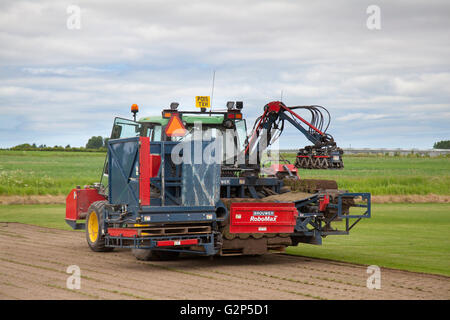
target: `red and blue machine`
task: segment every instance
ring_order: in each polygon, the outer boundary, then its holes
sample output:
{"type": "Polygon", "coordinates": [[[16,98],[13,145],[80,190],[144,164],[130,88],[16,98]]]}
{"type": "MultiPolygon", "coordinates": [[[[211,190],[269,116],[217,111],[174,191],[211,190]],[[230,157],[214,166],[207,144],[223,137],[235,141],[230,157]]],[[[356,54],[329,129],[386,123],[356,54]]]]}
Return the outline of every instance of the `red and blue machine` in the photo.
{"type": "MultiPolygon", "coordinates": [[[[66,221],[73,229],[86,229],[86,240],[93,251],[109,251],[115,248],[132,248],[138,260],[152,257],[171,258],[182,252],[212,256],[217,255],[261,254],[274,250],[282,251],[287,246],[302,243],[321,244],[321,238],[330,235],[347,234],[360,219],[370,217],[370,193],[350,193],[338,190],[318,189],[308,193],[287,192],[280,177],[259,175],[258,167],[241,165],[232,167],[219,163],[176,163],[171,155],[181,140],[173,138],[167,130],[173,121],[178,122],[185,130],[189,130],[189,116],[223,118],[225,127],[232,127],[228,121],[237,121],[243,117],[239,109],[230,108],[222,112],[182,112],[173,107],[164,111],[160,122],[139,122],[116,118],[112,136],[108,143],[108,151],[103,173],[107,178],[107,184],[102,180],[99,184],[73,189],[66,198],[66,221]],[[122,137],[120,133],[126,132],[124,122],[135,136],[122,137]],[[149,128],[155,132],[161,129],[163,139],[155,139],[149,128]],[[360,212],[355,214],[350,213],[350,207],[360,207],[360,212]],[[333,228],[331,224],[340,221],[341,229],[333,228]]],[[[202,153],[208,146],[209,141],[200,141],[202,153]]],[[[183,150],[196,150],[194,146],[183,150]]]]}

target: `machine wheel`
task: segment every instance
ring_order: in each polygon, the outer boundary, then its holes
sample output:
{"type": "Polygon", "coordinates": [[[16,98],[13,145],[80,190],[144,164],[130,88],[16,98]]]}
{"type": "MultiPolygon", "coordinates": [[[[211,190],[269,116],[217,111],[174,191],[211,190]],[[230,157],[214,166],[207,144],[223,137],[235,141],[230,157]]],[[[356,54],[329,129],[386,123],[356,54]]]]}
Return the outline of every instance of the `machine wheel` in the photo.
{"type": "Polygon", "coordinates": [[[170,251],[158,251],[147,249],[132,249],[132,253],[133,253],[137,260],[144,261],[164,261],[177,259],[179,256],[180,252],[170,251]]]}
{"type": "Polygon", "coordinates": [[[103,217],[103,213],[106,201],[96,201],[90,205],[86,219],[86,238],[89,246],[93,251],[98,252],[106,252],[111,251],[115,248],[105,246],[105,239],[102,233],[103,217]]]}

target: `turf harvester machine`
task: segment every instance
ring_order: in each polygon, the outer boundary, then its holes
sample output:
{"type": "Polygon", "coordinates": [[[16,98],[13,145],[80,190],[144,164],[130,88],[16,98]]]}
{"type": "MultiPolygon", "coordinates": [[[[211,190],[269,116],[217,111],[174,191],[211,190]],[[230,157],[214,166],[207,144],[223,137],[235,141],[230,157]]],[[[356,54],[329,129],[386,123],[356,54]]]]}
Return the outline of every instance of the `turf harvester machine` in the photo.
{"type": "Polygon", "coordinates": [[[251,163],[253,152],[265,134],[269,145],[273,142],[274,132],[282,130],[282,120],[288,120],[314,143],[313,154],[305,154],[311,159],[326,159],[322,166],[341,168],[342,155],[332,139],[309,122],[296,115],[296,119],[307,125],[305,130],[299,121],[293,121],[294,109],[287,107],[277,100],[266,105],[262,116],[258,118],[251,134],[247,135],[246,123],[242,113],[242,102],[229,102],[226,109],[219,111],[179,111],[177,102],[162,111],[162,116],[145,117],[136,122],[137,105],[132,106],[134,120],[115,118],[111,136],[107,144],[107,155],[100,182],[93,185],[74,188],[68,195],[66,201],[66,221],[73,229],[86,229],[87,243],[93,251],[110,251],[116,248],[131,248],[137,259],[143,260],[176,258],[180,253],[207,255],[259,255],[274,251],[282,252],[286,247],[300,243],[320,244],[325,236],[347,234],[362,218],[371,218],[370,193],[351,193],[338,189],[336,181],[300,179],[296,168],[303,168],[298,159],[295,165],[284,163],[274,164],[278,171],[268,176],[262,169],[259,151],[251,163]],[[205,161],[205,155],[219,156],[227,149],[237,150],[232,157],[225,155],[218,161],[205,161]],[[220,140],[222,149],[211,148],[211,144],[220,140]],[[326,154],[327,158],[313,158],[319,151],[326,154]],[[200,155],[201,161],[179,161],[180,158],[194,160],[200,155]],[[210,139],[197,139],[198,133],[210,139]]]}

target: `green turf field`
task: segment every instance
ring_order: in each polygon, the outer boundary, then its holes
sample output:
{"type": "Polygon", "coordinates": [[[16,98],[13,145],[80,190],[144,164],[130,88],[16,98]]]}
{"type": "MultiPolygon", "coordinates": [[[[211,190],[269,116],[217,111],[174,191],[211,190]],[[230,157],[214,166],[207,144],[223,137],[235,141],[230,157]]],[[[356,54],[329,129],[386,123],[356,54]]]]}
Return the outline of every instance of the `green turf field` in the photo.
{"type": "MultiPolygon", "coordinates": [[[[344,158],[345,170],[301,170],[300,175],[304,178],[334,179],[338,181],[340,188],[347,189],[352,192],[370,192],[374,195],[382,195],[417,194],[421,195],[433,193],[443,195],[450,195],[450,158],[383,157],[372,157],[349,156],[344,158]]],[[[91,184],[99,180],[106,153],[62,152],[28,151],[8,151],[0,150],[0,195],[66,194],[77,185],[91,184]]]]}
{"type": "MultiPolygon", "coordinates": [[[[345,168],[342,170],[310,170],[306,169],[300,170],[300,178],[324,179],[337,180],[340,189],[347,189],[351,192],[369,192],[373,195],[424,195],[429,194],[450,195],[450,157],[438,157],[434,158],[424,157],[403,157],[381,156],[369,156],[365,157],[357,156],[344,156],[344,162],[345,168]]],[[[286,158],[294,163],[294,155],[287,153],[286,158]]]]}
{"type": "Polygon", "coordinates": [[[0,195],[21,195],[66,194],[73,188],[78,185],[92,184],[100,179],[106,153],[70,152],[20,151],[6,151],[0,150],[0,195]]]}
{"type": "Polygon", "coordinates": [[[363,220],[351,230],[350,235],[342,236],[331,236],[323,239],[323,246],[317,246],[301,244],[297,247],[290,247],[287,251],[291,254],[345,261],[354,263],[375,265],[420,272],[442,274],[450,277],[450,204],[438,204],[426,203],[424,204],[373,204],[372,209],[372,218],[363,220]]]}
{"type": "MultiPolygon", "coordinates": [[[[450,204],[375,204],[373,208],[373,218],[361,221],[352,231],[350,235],[342,236],[330,236],[325,238],[322,246],[300,244],[296,247],[287,248],[288,253],[313,257],[330,259],[369,265],[374,265],[420,272],[440,274],[450,276],[450,204]]],[[[64,220],[65,210],[63,205],[9,205],[0,207],[0,222],[19,222],[48,227],[70,230],[64,220]]]]}
{"type": "Polygon", "coordinates": [[[73,230],[65,223],[65,205],[0,205],[0,222],[16,222],[46,227],[68,230],[73,230]]]}

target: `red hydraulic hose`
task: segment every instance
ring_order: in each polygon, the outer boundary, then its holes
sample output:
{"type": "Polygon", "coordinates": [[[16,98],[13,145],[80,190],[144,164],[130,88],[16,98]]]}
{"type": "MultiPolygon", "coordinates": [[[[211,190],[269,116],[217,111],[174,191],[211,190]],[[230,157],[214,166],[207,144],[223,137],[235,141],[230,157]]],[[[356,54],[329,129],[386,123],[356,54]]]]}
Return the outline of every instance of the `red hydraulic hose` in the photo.
{"type": "Polygon", "coordinates": [[[244,154],[246,154],[248,151],[250,147],[251,143],[252,143],[256,133],[259,131],[259,127],[261,123],[264,119],[267,112],[267,110],[266,109],[261,117],[259,122],[257,126],[253,132],[253,133],[247,146],[244,154]]]}

